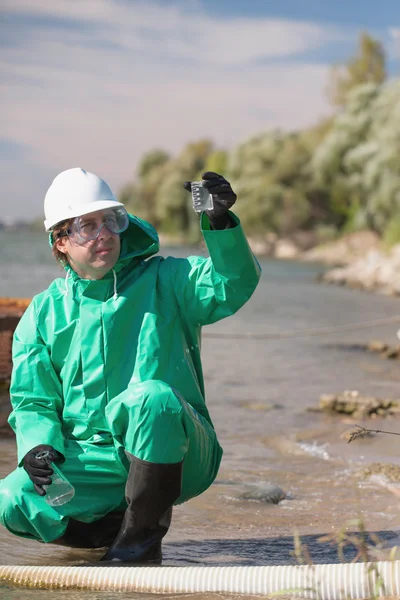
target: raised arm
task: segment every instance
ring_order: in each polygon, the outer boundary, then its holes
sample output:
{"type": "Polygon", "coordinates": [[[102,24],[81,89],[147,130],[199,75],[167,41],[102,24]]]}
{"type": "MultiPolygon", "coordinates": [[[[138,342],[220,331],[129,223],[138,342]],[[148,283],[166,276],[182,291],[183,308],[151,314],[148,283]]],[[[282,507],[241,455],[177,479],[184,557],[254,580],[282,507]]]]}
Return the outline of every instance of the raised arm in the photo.
{"type": "Polygon", "coordinates": [[[252,253],[238,218],[230,212],[229,216],[237,226],[228,229],[211,231],[206,214],[202,218],[202,231],[211,257],[207,258],[195,256],[184,259],[167,259],[164,266],[169,266],[173,283],[176,298],[181,311],[192,324],[201,326],[213,323],[233,314],[247,302],[255,290],[259,280],[261,272],[258,262],[252,253]]]}
{"type": "MultiPolygon", "coordinates": [[[[182,260],[171,259],[169,263],[176,297],[181,310],[189,322],[200,326],[212,323],[233,314],[244,305],[254,292],[261,274],[260,266],[252,253],[239,220],[230,210],[236,201],[237,197],[230,184],[223,176],[213,172],[206,172],[202,174],[203,185],[213,196],[213,208],[202,213],[200,221],[202,233],[209,251],[210,258],[192,257],[182,260]]],[[[184,189],[191,191],[191,182],[184,182],[184,189]]]]}

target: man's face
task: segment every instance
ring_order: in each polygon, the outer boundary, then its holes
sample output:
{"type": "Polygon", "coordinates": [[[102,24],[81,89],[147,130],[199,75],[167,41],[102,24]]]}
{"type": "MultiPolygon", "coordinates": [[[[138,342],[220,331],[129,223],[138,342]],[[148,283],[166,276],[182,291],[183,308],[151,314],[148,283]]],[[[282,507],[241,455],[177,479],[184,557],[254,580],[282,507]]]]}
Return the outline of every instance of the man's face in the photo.
{"type": "Polygon", "coordinates": [[[118,259],[120,251],[120,235],[113,233],[108,228],[106,224],[108,219],[112,218],[113,213],[112,209],[104,209],[80,217],[75,220],[79,224],[79,229],[83,234],[87,231],[99,232],[95,239],[87,241],[77,234],[73,226],[70,235],[58,239],[56,243],[57,249],[65,254],[71,267],[78,275],[84,279],[101,279],[109,271],[114,267],[118,259]]]}

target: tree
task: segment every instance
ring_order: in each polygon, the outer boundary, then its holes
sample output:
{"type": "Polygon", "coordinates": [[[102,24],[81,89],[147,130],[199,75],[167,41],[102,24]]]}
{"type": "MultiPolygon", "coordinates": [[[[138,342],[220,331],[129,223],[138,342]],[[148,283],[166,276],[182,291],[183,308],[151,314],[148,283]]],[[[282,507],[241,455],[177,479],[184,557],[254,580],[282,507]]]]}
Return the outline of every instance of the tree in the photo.
{"type": "Polygon", "coordinates": [[[344,111],[335,118],[329,133],[316,150],[311,162],[311,167],[316,183],[324,187],[329,192],[333,209],[343,215],[347,229],[371,228],[384,236],[388,230],[391,241],[399,230],[398,219],[400,212],[400,80],[393,79],[382,85],[372,84],[364,84],[351,91],[344,111]]]}
{"type": "Polygon", "coordinates": [[[204,171],[212,171],[221,174],[225,176],[226,174],[228,158],[228,153],[223,150],[216,150],[209,155],[204,166],[204,171]]]}
{"type": "Polygon", "coordinates": [[[193,210],[190,195],[183,187],[184,180],[197,180],[205,170],[213,170],[211,167],[224,165],[227,157],[223,151],[214,152],[212,142],[206,139],[202,139],[186,145],[177,157],[172,157],[162,150],[156,149],[145,154],[139,164],[137,170],[138,178],[135,184],[127,184],[121,192],[121,198],[131,211],[135,214],[151,223],[162,232],[181,238],[186,236],[187,241],[196,241],[200,236],[197,216],[193,210]]]}
{"type": "Polygon", "coordinates": [[[204,171],[209,157],[213,151],[213,146],[211,140],[203,139],[187,144],[178,156],[164,165],[164,169],[162,173],[162,178],[155,192],[154,200],[161,230],[170,234],[187,237],[188,241],[193,241],[200,237],[197,217],[193,209],[190,195],[183,187],[183,181],[189,181],[198,180],[204,171]]]}
{"type": "Polygon", "coordinates": [[[166,167],[172,160],[168,154],[162,150],[156,149],[145,154],[142,158],[137,168],[138,179],[135,184],[131,183],[126,185],[121,191],[120,196],[121,201],[127,205],[128,210],[140,217],[148,221],[157,227],[159,224],[155,202],[156,193],[162,179],[163,173],[166,167]]]}
{"type": "Polygon", "coordinates": [[[257,235],[264,235],[268,230],[281,235],[291,235],[299,229],[311,229],[317,222],[324,222],[328,217],[326,193],[313,184],[313,177],[309,167],[312,152],[324,135],[325,127],[320,130],[309,130],[299,133],[285,133],[281,131],[269,131],[255,136],[238,146],[230,155],[229,168],[229,175],[240,200],[235,208],[248,232],[257,235]]]}
{"type": "Polygon", "coordinates": [[[170,155],[164,151],[159,149],[155,149],[145,154],[139,164],[138,169],[138,173],[139,177],[145,177],[152,169],[156,167],[164,164],[170,160],[170,155]]]}
{"type": "Polygon", "coordinates": [[[359,44],[357,54],[349,60],[347,64],[339,66],[333,67],[331,74],[331,80],[329,88],[329,95],[333,104],[339,107],[344,107],[347,101],[348,95],[351,90],[357,86],[364,83],[370,83],[381,84],[386,80],[385,53],[382,44],[373,38],[367,32],[361,32],[359,40],[359,44]]]}

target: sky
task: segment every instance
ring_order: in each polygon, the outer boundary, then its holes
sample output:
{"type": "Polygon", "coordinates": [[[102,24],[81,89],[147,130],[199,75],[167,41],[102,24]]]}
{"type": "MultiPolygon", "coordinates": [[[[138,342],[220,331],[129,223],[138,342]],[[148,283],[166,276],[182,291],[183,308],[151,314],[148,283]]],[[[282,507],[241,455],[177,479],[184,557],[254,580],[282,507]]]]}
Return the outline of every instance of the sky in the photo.
{"type": "Polygon", "coordinates": [[[43,199],[48,188],[59,171],[79,166],[103,177],[117,194],[125,184],[134,180],[138,164],[144,153],[158,147],[175,155],[189,142],[205,138],[213,140],[216,148],[230,149],[255,134],[273,128],[291,130],[309,126],[332,112],[326,92],[331,65],[343,63],[355,53],[360,32],[366,30],[383,44],[387,55],[389,76],[398,77],[400,72],[400,0],[364,0],[362,4],[345,0],[326,2],[317,0],[0,0],[0,74],[1,96],[0,127],[0,171],[2,186],[0,220],[43,218],[43,199]]]}

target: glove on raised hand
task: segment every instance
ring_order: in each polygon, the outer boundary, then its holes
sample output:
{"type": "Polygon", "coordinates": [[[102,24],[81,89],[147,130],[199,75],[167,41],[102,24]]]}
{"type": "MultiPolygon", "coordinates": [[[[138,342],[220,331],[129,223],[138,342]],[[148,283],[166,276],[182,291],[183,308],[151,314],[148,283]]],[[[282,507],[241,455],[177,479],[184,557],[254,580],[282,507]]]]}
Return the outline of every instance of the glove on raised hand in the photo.
{"type": "Polygon", "coordinates": [[[34,489],[40,496],[44,496],[46,493],[42,486],[45,485],[49,485],[52,483],[51,476],[53,474],[53,470],[49,464],[49,461],[54,462],[63,461],[63,456],[50,445],[38,445],[26,454],[23,460],[23,466],[34,485],[34,489]],[[41,451],[48,451],[49,455],[47,459],[37,459],[36,456],[41,451]]]}
{"type": "MultiPolygon", "coordinates": [[[[235,224],[228,214],[228,210],[233,206],[236,201],[237,197],[232,189],[231,185],[223,176],[213,172],[208,171],[202,174],[203,186],[213,195],[214,209],[205,211],[210,221],[211,227],[218,230],[234,227],[235,224]]],[[[186,181],[183,186],[186,190],[191,192],[191,181],[186,181]]]]}

